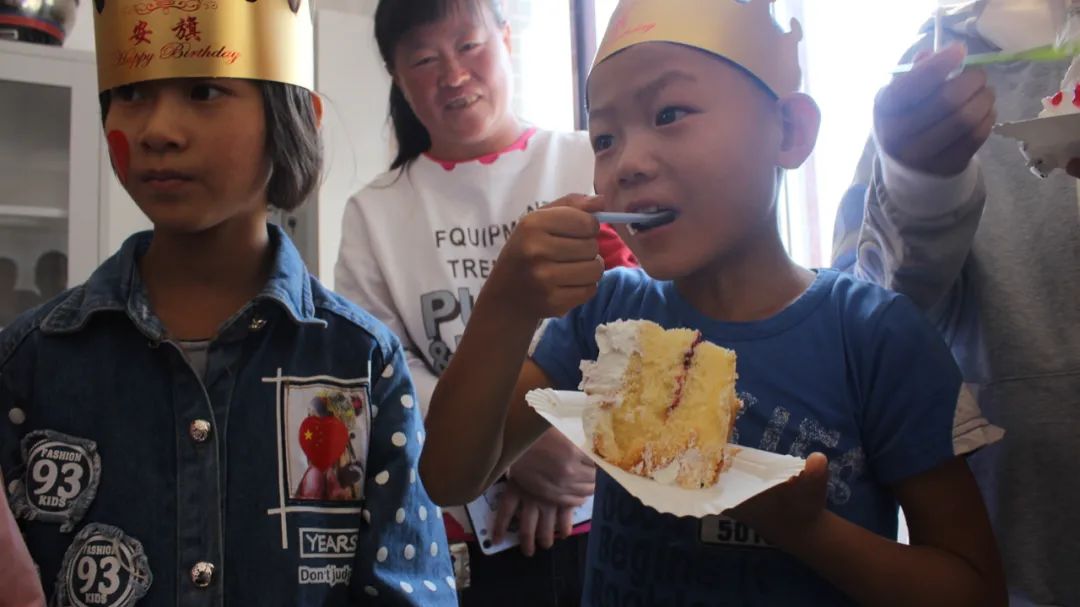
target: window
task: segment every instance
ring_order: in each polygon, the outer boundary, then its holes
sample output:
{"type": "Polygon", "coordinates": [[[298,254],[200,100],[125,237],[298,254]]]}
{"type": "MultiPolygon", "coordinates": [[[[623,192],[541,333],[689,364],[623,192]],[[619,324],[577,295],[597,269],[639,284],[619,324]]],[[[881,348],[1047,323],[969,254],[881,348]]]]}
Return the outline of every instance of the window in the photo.
{"type": "Polygon", "coordinates": [[[564,4],[547,0],[505,0],[505,6],[512,31],[512,57],[514,76],[514,111],[522,118],[542,128],[561,131],[569,131],[575,129],[575,88],[573,74],[574,67],[571,13],[564,4]]]}
{"type": "Polygon", "coordinates": [[[877,91],[889,82],[891,69],[916,39],[919,28],[934,12],[935,0],[781,0],[777,8],[787,8],[798,15],[805,31],[804,56],[805,90],[815,98],[822,110],[822,126],[812,163],[805,169],[801,187],[793,187],[788,212],[793,227],[789,244],[799,262],[820,265],[830,262],[832,232],[837,207],[852,178],[872,127],[873,102],[877,91]],[[815,211],[818,215],[800,214],[800,208],[815,211]],[[799,233],[810,236],[808,240],[799,241],[799,233]],[[816,197],[817,205],[806,204],[816,197]]]}

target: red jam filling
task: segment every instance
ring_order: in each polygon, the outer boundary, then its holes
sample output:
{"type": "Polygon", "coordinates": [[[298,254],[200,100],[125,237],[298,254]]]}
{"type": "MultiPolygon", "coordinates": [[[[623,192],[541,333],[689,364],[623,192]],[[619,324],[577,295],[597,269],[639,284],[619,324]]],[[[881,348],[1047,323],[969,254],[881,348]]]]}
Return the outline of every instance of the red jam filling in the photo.
{"type": "Polygon", "coordinates": [[[667,413],[669,416],[681,403],[686,381],[695,355],[696,349],[703,341],[702,333],[698,332],[694,341],[690,348],[684,355],[683,369],[677,380],[675,395],[672,403],[669,407],[667,413]]]}

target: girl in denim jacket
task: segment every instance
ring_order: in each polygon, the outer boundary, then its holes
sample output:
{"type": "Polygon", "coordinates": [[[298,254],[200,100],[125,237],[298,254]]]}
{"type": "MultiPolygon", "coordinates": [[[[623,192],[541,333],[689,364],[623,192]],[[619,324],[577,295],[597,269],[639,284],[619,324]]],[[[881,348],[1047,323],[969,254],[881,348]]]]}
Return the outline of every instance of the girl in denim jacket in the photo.
{"type": "Polygon", "coordinates": [[[307,199],[317,184],[322,158],[318,128],[322,106],[312,90],[312,10],[307,0],[142,3],[135,0],[95,1],[102,116],[116,175],[155,229],[132,237],[84,283],[20,318],[0,335],[0,467],[7,481],[6,493],[47,592],[56,605],[236,605],[457,604],[440,514],[417,479],[416,468],[424,433],[400,343],[378,320],[324,288],[307,270],[285,232],[267,223],[270,206],[290,211],[307,199]]]}

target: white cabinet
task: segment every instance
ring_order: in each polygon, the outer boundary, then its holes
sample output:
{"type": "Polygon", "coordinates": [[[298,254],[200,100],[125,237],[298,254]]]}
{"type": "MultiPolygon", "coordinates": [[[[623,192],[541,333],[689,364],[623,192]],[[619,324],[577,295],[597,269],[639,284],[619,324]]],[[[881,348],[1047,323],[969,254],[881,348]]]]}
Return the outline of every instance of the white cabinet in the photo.
{"type": "Polygon", "coordinates": [[[58,288],[83,282],[108,252],[132,230],[141,227],[137,214],[123,190],[114,185],[104,148],[93,54],[24,42],[0,41],[0,327],[8,321],[11,313],[50,297],[58,288]]]}

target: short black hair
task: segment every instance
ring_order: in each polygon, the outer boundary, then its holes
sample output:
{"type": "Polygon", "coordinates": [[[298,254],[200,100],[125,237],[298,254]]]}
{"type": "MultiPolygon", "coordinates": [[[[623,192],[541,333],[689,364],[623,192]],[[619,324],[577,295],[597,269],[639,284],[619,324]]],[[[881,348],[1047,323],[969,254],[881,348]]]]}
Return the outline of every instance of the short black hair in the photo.
{"type": "MultiPolygon", "coordinates": [[[[380,54],[388,71],[392,74],[394,70],[394,53],[398,45],[414,28],[438,22],[451,12],[466,4],[465,8],[474,12],[488,10],[501,28],[507,23],[500,0],[379,0],[375,14],[375,35],[380,54]]],[[[398,147],[397,155],[391,164],[391,170],[405,168],[431,147],[430,134],[413,111],[399,87],[392,83],[389,103],[391,119],[398,147]]]]}
{"type": "MultiPolygon", "coordinates": [[[[320,182],[324,153],[311,91],[297,85],[268,81],[252,80],[261,90],[264,106],[266,141],[266,152],[271,163],[272,171],[267,190],[269,205],[286,211],[293,211],[302,205],[310,196],[320,182]]],[[[105,91],[99,95],[103,124],[111,102],[111,91],[105,91]]]]}

